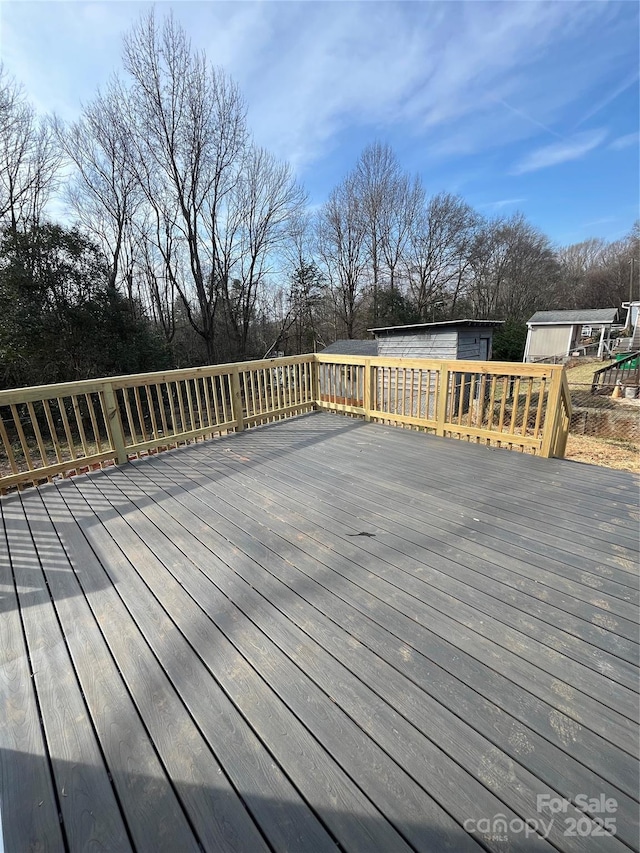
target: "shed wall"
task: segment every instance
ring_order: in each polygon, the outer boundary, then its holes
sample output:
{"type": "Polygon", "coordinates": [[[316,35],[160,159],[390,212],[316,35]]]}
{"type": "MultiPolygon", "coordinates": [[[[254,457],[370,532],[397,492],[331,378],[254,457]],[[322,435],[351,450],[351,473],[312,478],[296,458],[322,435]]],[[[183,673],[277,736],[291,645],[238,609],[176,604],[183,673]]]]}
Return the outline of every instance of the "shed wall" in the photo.
{"type": "Polygon", "coordinates": [[[528,360],[531,361],[535,359],[557,356],[563,356],[568,353],[571,343],[572,326],[565,325],[563,326],[541,326],[532,328],[531,333],[528,355],[528,360]]]}
{"type": "Polygon", "coordinates": [[[489,328],[461,328],[458,333],[457,358],[463,360],[482,360],[484,355],[481,342],[481,339],[488,339],[489,343],[489,349],[488,358],[491,358],[491,346],[493,333],[493,329],[489,328]]]}
{"type": "Polygon", "coordinates": [[[385,335],[381,334],[378,338],[378,355],[384,357],[430,358],[439,359],[457,359],[457,341],[459,332],[456,328],[445,332],[422,334],[417,333],[385,335]]]}

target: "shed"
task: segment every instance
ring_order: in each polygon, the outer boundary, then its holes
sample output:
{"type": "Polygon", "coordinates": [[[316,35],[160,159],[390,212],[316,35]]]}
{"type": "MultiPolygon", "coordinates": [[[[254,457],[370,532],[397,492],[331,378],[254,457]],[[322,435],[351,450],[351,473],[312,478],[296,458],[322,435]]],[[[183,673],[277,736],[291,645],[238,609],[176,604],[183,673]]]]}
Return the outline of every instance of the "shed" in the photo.
{"type": "Polygon", "coordinates": [[[501,325],[504,321],[462,319],[448,321],[376,328],[368,330],[376,336],[378,348],[376,353],[380,356],[462,360],[487,360],[491,359],[493,330],[501,325]]]}
{"type": "Polygon", "coordinates": [[[597,357],[601,358],[604,352],[610,353],[610,338],[611,328],[618,320],[618,308],[605,309],[541,311],[535,313],[527,322],[528,329],[523,362],[531,362],[548,360],[561,361],[569,357],[572,352],[585,352],[586,346],[581,342],[586,338],[599,335],[597,346],[597,357]]]}
{"type": "MultiPolygon", "coordinates": [[[[370,330],[377,340],[340,340],[323,350],[322,354],[342,356],[376,356],[396,358],[412,358],[486,361],[491,358],[493,330],[504,321],[463,319],[450,321],[375,328],[370,330]]],[[[403,372],[389,367],[378,369],[376,392],[381,409],[390,413],[416,404],[419,417],[430,417],[434,411],[437,386],[436,371],[425,369],[422,374],[412,371],[412,384],[407,384],[403,372]]],[[[320,374],[320,399],[331,400],[334,404],[361,405],[364,395],[361,372],[355,367],[348,365],[320,374]]],[[[467,410],[471,374],[458,374],[455,380],[454,406],[458,407],[460,388],[466,389],[463,393],[463,411],[467,410]]]]}

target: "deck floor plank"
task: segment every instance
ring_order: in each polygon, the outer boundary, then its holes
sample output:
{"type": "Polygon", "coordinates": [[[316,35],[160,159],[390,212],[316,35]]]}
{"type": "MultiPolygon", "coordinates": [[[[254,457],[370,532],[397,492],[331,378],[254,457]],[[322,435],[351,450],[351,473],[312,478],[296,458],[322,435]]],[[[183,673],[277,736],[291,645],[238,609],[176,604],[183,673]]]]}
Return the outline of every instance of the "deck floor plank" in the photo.
{"type": "MultiPolygon", "coordinates": [[[[625,708],[625,715],[609,708],[591,697],[590,693],[581,692],[570,687],[572,671],[571,662],[558,654],[558,664],[564,666],[564,674],[570,680],[563,683],[565,689],[559,694],[556,684],[557,679],[550,673],[535,666],[511,648],[513,644],[506,634],[506,626],[490,621],[493,637],[485,636],[485,624],[477,625],[478,631],[474,631],[448,614],[459,603],[452,597],[446,613],[406,593],[401,585],[392,584],[378,573],[385,570],[378,561],[375,565],[376,572],[343,557],[338,547],[332,554],[332,568],[339,562],[343,563],[342,573],[338,570],[339,582],[356,585],[367,594],[374,595],[380,600],[393,603],[398,612],[408,615],[460,649],[472,653],[494,669],[501,670],[517,683],[531,685],[531,690],[542,699],[564,711],[569,706],[571,715],[580,723],[605,736],[631,753],[635,749],[633,717],[637,703],[637,695],[632,691],[621,689],[615,699],[625,708]]],[[[238,516],[231,508],[235,499],[232,493],[219,513],[237,524],[238,516]]],[[[258,536],[246,536],[253,543],[260,541],[263,547],[274,538],[266,526],[258,536]]],[[[322,537],[328,541],[336,537],[327,526],[322,537]]],[[[340,511],[336,510],[337,516],[330,515],[336,525],[340,524],[340,511]]],[[[597,678],[593,672],[593,685],[597,694],[597,678]]],[[[600,679],[600,685],[606,687],[606,679],[600,679]]],[[[271,550],[277,551],[279,545],[277,541],[271,550]]],[[[332,512],[325,506],[325,512],[332,512]]]]}
{"type": "Polygon", "coordinates": [[[632,475],[476,446],[342,416],[312,413],[0,499],[0,707],[11,711],[0,723],[0,839],[18,849],[81,850],[99,841],[101,849],[251,851],[468,851],[638,851],[639,764],[637,760],[638,644],[637,484],[632,475]],[[537,806],[540,794],[567,798],[567,811],[550,824],[548,838],[468,832],[466,820],[502,815],[513,822],[554,817],[537,806]],[[592,836],[599,828],[575,801],[580,792],[616,798],[616,835],[592,836]],[[580,822],[583,833],[566,834],[566,818],[580,822]]]}
{"type": "MultiPolygon", "coordinates": [[[[31,531],[39,533],[43,523],[41,517],[31,510],[28,523],[23,513],[6,513],[5,520],[9,549],[14,556],[13,567],[29,653],[34,673],[34,685],[39,698],[39,705],[68,844],[73,850],[88,850],[94,847],[107,851],[126,851],[131,849],[126,828],[76,676],[52,599],[56,592],[55,580],[50,595],[42,573],[39,554],[31,531]],[[42,592],[39,600],[34,601],[31,592],[34,588],[42,592]]],[[[70,571],[70,565],[54,562],[46,547],[42,547],[41,552],[52,573],[70,571]]]]}
{"type": "MultiPolygon", "coordinates": [[[[322,514],[312,510],[315,519],[334,530],[352,530],[334,538],[340,553],[376,552],[377,545],[382,543],[385,559],[403,570],[408,556],[412,562],[412,572],[403,585],[419,579],[444,590],[454,589],[459,599],[471,601],[474,607],[535,636],[555,650],[576,658],[595,670],[615,678],[637,692],[637,665],[639,648],[637,642],[621,637],[583,619],[565,620],[563,612],[546,601],[532,602],[531,597],[516,593],[508,600],[509,587],[493,581],[493,575],[482,573],[487,561],[464,554],[457,554],[457,562],[445,555],[446,543],[440,549],[434,546],[434,531],[421,523],[418,515],[413,525],[409,526],[407,506],[400,512],[392,506],[370,498],[367,490],[350,488],[351,496],[357,496],[357,516],[352,515],[353,503],[345,500],[340,488],[340,478],[335,475],[335,488],[326,490],[327,499],[323,505],[337,511],[336,526],[323,519],[322,514]],[[358,531],[364,523],[377,532],[379,539],[358,536],[358,531]],[[543,618],[539,624],[532,622],[531,617],[537,609],[543,618]],[[611,650],[610,654],[595,651],[600,648],[611,650]],[[558,620],[570,622],[558,628],[558,620]],[[484,594],[488,586],[492,596],[484,594]],[[579,642],[573,637],[579,637],[587,642],[579,642]],[[481,571],[470,571],[470,566],[481,571]],[[557,646],[564,641],[563,648],[557,646]]],[[[320,493],[321,487],[314,472],[297,464],[297,483],[293,486],[282,473],[271,468],[265,486],[240,463],[233,469],[233,458],[226,454],[221,461],[229,468],[250,479],[249,498],[253,500],[259,491],[267,499],[273,496],[273,483],[278,483],[278,498],[294,511],[304,506],[302,499],[304,489],[312,483],[320,493]],[[291,497],[292,490],[299,489],[299,495],[291,497]]],[[[635,637],[637,632],[633,623],[618,620],[614,627],[627,631],[627,636],[635,637]]],[[[412,583],[416,595],[420,598],[420,587],[412,583]]],[[[327,486],[329,479],[324,471],[323,486],[327,486]]]]}
{"type": "MultiPolygon", "coordinates": [[[[167,775],[147,732],[112,654],[113,650],[105,635],[109,623],[101,610],[116,593],[110,585],[104,572],[92,573],[93,555],[77,561],[72,555],[73,543],[84,541],[76,520],[55,498],[57,489],[53,486],[39,492],[31,492],[23,499],[29,518],[38,518],[40,522],[33,530],[34,540],[42,555],[47,583],[55,599],[61,624],[74,664],[75,671],[100,742],[104,759],[136,850],[153,852],[168,847],[195,852],[199,847],[174,791],[172,780],[167,775]]],[[[136,658],[132,654],[131,661],[135,666],[136,658]]]]}
{"type": "MultiPolygon", "coordinates": [[[[22,512],[18,494],[4,500],[0,508],[0,805],[0,838],[8,851],[38,850],[63,851],[65,846],[48,754],[40,721],[30,662],[22,625],[12,567],[9,557],[8,542],[5,536],[4,518],[22,512]]],[[[34,598],[40,598],[36,590],[34,598]]]]}
{"type": "MultiPolygon", "coordinates": [[[[314,731],[316,737],[356,783],[361,778],[364,792],[398,827],[404,836],[421,849],[456,847],[463,843],[459,838],[459,829],[447,814],[416,785],[398,764],[393,764],[383,750],[346,716],[340,712],[334,701],[322,693],[302,669],[293,665],[291,660],[280,652],[272,637],[281,635],[283,628],[281,614],[273,610],[271,629],[267,635],[255,628],[253,608],[249,608],[250,620],[234,605],[227,588],[224,609],[215,601],[222,596],[218,588],[205,583],[194,589],[194,599],[202,603],[212,600],[211,614],[216,626],[226,634],[249,664],[262,673],[271,687],[301,722],[314,731]],[[377,767],[376,779],[363,774],[363,767],[377,767]]],[[[146,493],[125,475],[120,472],[109,480],[122,489],[124,496],[143,512],[151,524],[144,526],[138,516],[131,514],[137,531],[146,528],[144,542],[156,555],[170,561],[174,569],[182,562],[181,582],[189,583],[194,564],[202,573],[211,573],[219,560],[186,528],[193,527],[194,518],[182,502],[172,502],[170,514],[162,505],[149,502],[146,493]]],[[[469,840],[468,850],[477,849],[469,840]]],[[[379,728],[380,737],[384,740],[384,730],[379,728]]],[[[408,752],[403,760],[411,760],[408,752]]],[[[111,491],[113,501],[118,501],[111,491]]]]}
{"type": "MultiPolygon", "coordinates": [[[[375,677],[383,661],[379,660],[377,668],[367,653],[367,647],[353,641],[354,635],[348,634],[344,641],[336,647],[336,623],[318,637],[321,612],[309,607],[312,611],[300,623],[294,619],[323,649],[330,645],[332,655],[339,658],[349,651],[349,668],[354,675],[367,682],[393,706],[399,706],[398,711],[429,737],[437,730],[436,741],[457,762],[471,773],[477,772],[477,766],[469,762],[469,755],[483,755],[488,763],[496,758],[496,746],[477,736],[474,730],[460,722],[451,711],[429,701],[429,697],[424,694],[417,695],[414,683],[398,677],[398,671],[381,666],[385,670],[375,677]]],[[[289,583],[287,595],[273,584],[265,583],[266,573],[254,560],[239,553],[239,547],[232,545],[230,541],[246,541],[250,534],[245,530],[245,536],[238,538],[222,519],[211,514],[215,503],[198,507],[199,497],[181,488],[172,488],[172,480],[164,474],[167,459],[163,459],[159,465],[139,467],[134,474],[128,470],[127,476],[135,482],[145,494],[151,493],[145,487],[143,476],[179,499],[173,503],[161,502],[166,511],[179,521],[185,507],[189,509],[190,528],[199,541],[208,546],[214,554],[223,558],[251,585],[240,594],[251,601],[244,609],[255,622],[258,610],[268,608],[263,618],[264,631],[273,634],[273,627],[279,620],[265,604],[275,600],[279,609],[287,614],[291,612],[292,602],[298,599],[295,582],[289,583]],[[262,602],[251,592],[253,588],[262,592],[262,602]],[[193,516],[202,519],[203,525],[194,525],[193,516]]],[[[478,780],[504,799],[507,807],[519,808],[521,814],[530,813],[536,801],[538,780],[517,763],[520,757],[516,748],[511,754],[515,761],[509,764],[509,772],[499,773],[481,773],[478,780]]],[[[337,703],[344,701],[342,692],[347,675],[333,672],[335,666],[321,663],[317,649],[301,652],[301,640],[284,642],[288,655],[306,664],[305,671],[315,673],[314,678],[320,683],[326,680],[326,686],[337,703]]],[[[566,773],[567,755],[554,755],[548,744],[538,738],[539,757],[547,779],[560,764],[566,773]]],[[[511,735],[512,741],[530,744],[536,737],[529,731],[518,730],[518,736],[511,735]]],[[[619,826],[626,838],[634,839],[638,829],[637,822],[632,820],[629,824],[619,826]]],[[[416,741],[395,720],[388,723],[399,731],[408,744],[416,741]]],[[[197,561],[210,576],[211,560],[203,556],[197,561]]],[[[460,789],[457,779],[452,800],[460,807],[460,789]]],[[[583,786],[588,779],[593,785],[594,778],[592,773],[585,774],[578,770],[583,786]]],[[[197,543],[192,541],[187,550],[192,557],[198,552],[197,543]]],[[[359,720],[368,732],[373,730],[374,724],[368,720],[359,720]]],[[[474,798],[477,808],[482,802],[482,795],[475,789],[474,798]]],[[[632,814],[635,805],[629,799],[625,813],[632,814]]],[[[224,589],[230,597],[234,596],[233,586],[224,585],[224,589]]],[[[349,711],[357,718],[360,707],[351,705],[349,711]]],[[[225,584],[224,576],[217,574],[214,581],[219,584],[225,584]]],[[[262,563],[273,567],[275,554],[262,563]]],[[[368,646],[375,645],[369,636],[364,636],[368,646]]],[[[394,640],[387,636],[384,641],[387,646],[394,640]]],[[[375,703],[369,698],[366,705],[375,707],[375,703]]],[[[254,530],[250,537],[262,539],[254,530]]],[[[424,746],[415,745],[424,754],[424,746]]],[[[463,790],[468,791],[470,786],[468,781],[463,790]]],[[[424,677],[419,683],[430,683],[424,677]]],[[[460,703],[455,703],[456,710],[460,710],[460,703]]],[[[176,541],[176,534],[172,532],[172,539],[176,541]]],[[[404,767],[412,765],[405,760],[404,767]]],[[[188,530],[183,536],[190,538],[188,530]]],[[[179,471],[185,471],[183,463],[179,471]]],[[[556,774],[555,783],[560,780],[556,774]]],[[[438,786],[431,781],[433,788],[438,786]]],[[[620,793],[616,795],[625,799],[620,793]]]]}
{"type": "MultiPolygon", "coordinates": [[[[232,518],[229,512],[229,502],[236,502],[238,491],[237,480],[227,484],[227,488],[232,487],[233,497],[228,494],[223,502],[218,495],[213,496],[206,513],[217,512],[222,518],[216,518],[215,527],[220,534],[224,529],[228,540],[241,543],[236,547],[246,550],[249,555],[273,572],[276,567],[274,560],[273,537],[269,537],[269,531],[263,531],[258,536],[240,532],[238,527],[224,527],[224,518],[232,518]],[[270,543],[272,549],[267,548],[266,543],[270,543]]],[[[309,535],[304,537],[295,531],[297,522],[288,513],[283,524],[282,534],[286,537],[288,529],[294,528],[293,541],[284,553],[290,562],[277,565],[287,571],[285,577],[291,586],[295,588],[295,575],[297,570],[306,572],[310,584],[316,583],[313,579],[319,577],[317,564],[304,558],[309,553],[317,560],[323,561],[328,566],[326,551],[324,545],[310,552],[309,545],[312,541],[312,532],[306,531],[309,535]]],[[[359,596],[354,589],[338,585],[335,574],[327,582],[326,571],[323,580],[329,595],[339,592],[347,602],[358,605],[359,600],[361,610],[388,625],[398,632],[398,611],[390,612],[388,606],[378,600],[359,596]]],[[[495,672],[482,665],[477,677],[471,681],[483,686],[488,683],[493,687],[493,694],[502,697],[509,694],[513,687],[513,682],[498,684],[491,684],[491,677],[495,672]]],[[[546,733],[550,732],[548,716],[551,712],[552,722],[558,722],[554,715],[566,710],[564,699],[561,694],[556,694],[552,697],[552,705],[542,706],[547,708],[546,733]],[[553,704],[557,710],[553,711],[553,704]]],[[[634,786],[636,778],[635,765],[632,759],[627,759],[627,776],[630,781],[630,791],[635,792],[634,786]]],[[[588,743],[593,743],[587,729],[573,737],[574,743],[572,748],[576,749],[584,737],[588,743]]],[[[251,525],[252,514],[250,508],[248,515],[235,514],[234,519],[238,524],[251,525]]],[[[351,561],[333,553],[332,568],[342,559],[347,574],[351,567],[351,561]]],[[[597,748],[590,755],[595,768],[599,766],[601,752],[597,748]]],[[[444,641],[441,644],[444,650],[450,648],[454,660],[462,658],[452,646],[444,641]]],[[[151,470],[155,465],[139,469],[148,477],[152,476],[151,470]]],[[[158,466],[169,464],[169,460],[165,458],[158,461],[158,466]]],[[[567,718],[566,723],[567,727],[579,728],[567,718]]],[[[321,536],[323,542],[328,535],[328,531],[322,531],[321,536]]],[[[337,607],[337,603],[332,603],[329,607],[329,612],[337,607]]],[[[527,701],[532,704],[534,696],[529,696],[527,701]]],[[[588,757],[593,746],[589,746],[586,753],[588,757]]],[[[476,668],[478,662],[469,656],[476,668]]],[[[413,629],[416,623],[410,620],[409,623],[413,629]]],[[[282,496],[279,492],[276,500],[281,500],[282,496]]],[[[469,681],[469,671],[464,677],[469,681]]],[[[602,739],[595,740],[602,746],[602,739]]],[[[182,461],[181,468],[186,464],[182,461]]],[[[341,614],[341,619],[346,618],[341,614]]]]}
{"type": "MultiPolygon", "coordinates": [[[[208,850],[267,850],[264,841],[188,713],[177,691],[170,685],[168,676],[150,649],[151,638],[163,645],[167,654],[176,655],[175,637],[167,627],[148,618],[142,626],[136,625],[122,599],[121,572],[131,572],[117,545],[110,541],[105,545],[106,536],[100,525],[93,524],[93,514],[81,504],[83,499],[67,501],[74,492],[66,488],[63,495],[50,490],[44,494],[45,503],[57,517],[62,518],[71,505],[77,525],[77,535],[65,537],[66,547],[75,565],[81,566],[88,586],[95,589],[105,575],[104,562],[108,562],[109,583],[96,595],[89,591],[89,598],[118,667],[124,678],[145,728],[162,763],[167,779],[174,780],[174,788],[200,843],[208,850]],[[90,538],[83,535],[88,526],[90,538]]],[[[191,673],[190,654],[176,658],[175,669],[191,673]]],[[[209,685],[196,683],[195,687],[204,690],[209,685]]],[[[176,839],[164,841],[166,845],[178,843],[176,839]]],[[[139,550],[136,559],[145,558],[139,550]]]]}
{"type": "MultiPolygon", "coordinates": [[[[126,512],[127,520],[111,508],[112,504],[92,481],[76,483],[77,495],[66,489],[63,494],[66,504],[73,506],[92,548],[108,562],[108,572],[138,628],[155,654],[155,664],[149,659],[148,666],[162,666],[173,681],[173,691],[167,684],[159,685],[157,674],[153,680],[155,703],[161,705],[166,716],[157,732],[162,739],[163,729],[170,733],[171,743],[165,746],[178,761],[195,755],[198,767],[190,769],[190,779],[172,769],[181,782],[188,782],[184,793],[194,821],[207,823],[208,808],[215,804],[203,802],[188,803],[201,787],[211,798],[220,798],[220,807],[212,809],[221,827],[246,824],[238,844],[232,839],[202,839],[206,849],[261,849],[261,842],[247,824],[247,816],[242,816],[227,806],[232,794],[222,775],[222,767],[209,748],[213,750],[228,772],[236,790],[242,792],[248,807],[258,818],[266,836],[276,849],[312,848],[320,851],[334,849],[335,845],[311,813],[306,814],[305,805],[266,749],[249,727],[170,616],[178,614],[198,625],[204,621],[195,606],[185,613],[184,593],[130,525],[132,513],[126,512]],[[197,727],[190,732],[184,719],[185,711],[176,705],[178,694],[189,709],[197,727]],[[209,747],[202,743],[188,743],[184,738],[198,738],[199,729],[207,739],[209,747]],[[155,600],[149,592],[154,589],[162,590],[162,600],[155,600]],[[181,741],[175,725],[181,718],[183,735],[181,741]]],[[[254,700],[256,691],[249,680],[243,685],[236,670],[238,685],[247,692],[246,704],[254,700]]],[[[220,646],[209,639],[213,654],[219,654],[220,646]]],[[[207,628],[198,626],[197,634],[207,636],[207,628]]],[[[113,630],[127,630],[126,621],[113,630]]],[[[132,690],[138,690],[132,677],[132,690]]],[[[83,563],[88,558],[80,552],[83,563]]]]}
{"type": "MultiPolygon", "coordinates": [[[[486,593],[481,611],[494,613],[497,607],[501,608],[499,618],[525,631],[537,629],[530,619],[532,615],[560,632],[585,641],[585,645],[573,643],[564,650],[570,657],[573,651],[597,671],[613,674],[629,686],[637,689],[637,666],[640,648],[636,640],[636,626],[626,620],[615,620],[599,608],[582,605],[580,618],[562,609],[564,599],[550,603],[549,591],[540,583],[506,570],[482,557],[469,551],[459,551],[449,544],[444,533],[427,522],[427,516],[404,505],[401,512],[370,497],[370,492],[362,484],[355,488],[352,481],[351,492],[357,496],[358,515],[351,518],[352,532],[345,534],[366,546],[366,537],[359,537],[353,525],[355,517],[357,528],[362,527],[362,521],[384,532],[386,542],[393,542],[395,549],[415,560],[420,578],[428,578],[437,585],[440,576],[459,582],[455,587],[464,595],[466,586],[486,593]],[[624,637],[591,623],[605,618],[606,614],[608,625],[626,633],[624,637]],[[591,616],[591,622],[584,619],[586,610],[591,616]],[[594,651],[592,646],[606,653],[602,655],[594,651]],[[632,666],[623,667],[622,661],[632,666]],[[610,666],[619,668],[609,671],[610,666]]],[[[273,482],[279,485],[278,496],[282,495],[282,474],[269,472],[268,481],[242,469],[241,463],[233,469],[233,459],[226,454],[222,461],[229,469],[240,472],[251,479],[251,500],[258,495],[269,502],[268,509],[274,506],[273,482]]],[[[307,481],[302,466],[297,464],[297,487],[303,488],[307,481]]],[[[328,501],[333,508],[340,499],[340,493],[328,492],[328,501]]],[[[336,474],[336,488],[340,489],[340,480],[336,474]]],[[[298,510],[303,504],[298,500],[294,505],[298,510]]],[[[307,475],[315,482],[313,470],[307,475]]],[[[313,532],[313,525],[310,521],[307,527],[313,532]]],[[[346,542],[348,548],[355,543],[346,542]]]]}
{"type": "MultiPolygon", "coordinates": [[[[552,572],[556,572],[560,563],[567,575],[581,583],[588,583],[590,574],[594,575],[593,588],[634,604],[629,610],[635,614],[635,606],[638,602],[638,586],[637,565],[629,566],[627,553],[600,558],[587,548],[582,548],[582,537],[574,535],[561,526],[551,538],[543,529],[536,530],[529,517],[527,506],[513,505],[519,512],[518,525],[493,509],[492,494],[500,494],[502,481],[494,474],[492,478],[483,478],[484,492],[475,504],[476,511],[470,511],[458,525],[459,532],[464,526],[466,538],[481,542],[487,541],[489,547],[495,550],[508,547],[510,553],[523,554],[524,559],[533,565],[548,566],[552,572]],[[490,515],[483,508],[486,504],[492,508],[490,515]]],[[[395,448],[396,436],[387,437],[390,443],[386,449],[377,445],[369,446],[352,436],[353,441],[358,450],[357,454],[335,442],[327,455],[320,446],[310,454],[301,449],[294,454],[303,462],[310,457],[315,470],[329,468],[348,475],[344,488],[348,495],[350,481],[360,474],[379,491],[407,504],[414,500],[420,501],[426,491],[432,501],[437,501],[439,513],[453,512],[457,518],[463,519],[460,509],[469,503],[443,500],[437,485],[440,478],[430,472],[430,480],[425,489],[423,474],[424,462],[411,455],[401,458],[395,448]],[[378,476],[371,469],[371,460],[388,452],[394,457],[394,478],[378,476]],[[436,486],[432,491],[431,480],[436,486]]],[[[415,433],[405,433],[405,437],[422,438],[415,433]]],[[[392,433],[401,431],[387,428],[392,433]]]]}
{"type": "MultiPolygon", "coordinates": [[[[235,704],[265,743],[271,746],[275,757],[338,838],[354,849],[365,850],[378,839],[383,839],[389,850],[406,850],[406,845],[369,800],[350,782],[330,754],[319,748],[317,741],[278,697],[267,682],[235,647],[233,640],[239,632],[232,619],[225,632],[218,623],[226,623],[227,600],[211,599],[211,587],[205,586],[199,603],[185,594],[182,584],[196,583],[199,573],[171,539],[164,539],[161,530],[143,516],[132,504],[126,512],[128,518],[133,518],[136,533],[144,536],[149,552],[144,562],[145,580],[159,601],[172,610],[181,630],[215,677],[223,686],[235,704]],[[161,555],[171,557],[171,574],[149,572],[149,555],[156,556],[154,549],[159,549],[161,555]],[[206,607],[210,618],[203,619],[202,607],[206,607]],[[179,572],[186,566],[188,570],[186,575],[179,572]]],[[[119,478],[111,473],[104,495],[125,511],[121,494],[115,485],[119,478]]],[[[120,575],[117,583],[124,590],[132,579],[120,575]]],[[[155,611],[155,603],[146,598],[142,604],[155,611]]],[[[147,513],[154,509],[147,500],[147,513]]],[[[167,530],[166,518],[162,530],[167,530]]]]}
{"type": "MultiPolygon", "coordinates": [[[[385,509],[390,506],[397,508],[402,504],[404,516],[411,518],[413,504],[417,506],[422,520],[448,536],[448,542],[452,539],[468,553],[474,554],[516,571],[516,566],[522,566],[522,571],[554,590],[565,591],[580,601],[585,600],[595,604],[604,602],[602,609],[609,613],[616,613],[631,623],[627,628],[632,638],[636,640],[635,621],[637,607],[619,596],[631,597],[635,595],[635,589],[616,584],[611,587],[609,596],[606,586],[609,578],[600,579],[589,572],[579,571],[558,558],[547,558],[529,549],[519,549],[511,543],[506,543],[491,533],[470,533],[468,529],[468,518],[464,516],[466,523],[458,522],[448,518],[439,511],[437,501],[424,495],[424,488],[411,494],[410,500],[401,496],[408,493],[401,488],[399,493],[386,494],[392,487],[388,480],[383,478],[374,479],[376,488],[372,491],[370,478],[363,477],[357,481],[347,458],[342,469],[350,472],[347,480],[342,474],[343,492],[350,497],[352,490],[363,492],[371,498],[375,493],[377,505],[385,509]]],[[[317,465],[297,455],[295,462],[296,470],[302,473],[306,470],[315,476],[317,465]]],[[[265,461],[264,466],[268,468],[267,477],[274,471],[280,471],[276,458],[265,461]]],[[[317,485],[322,489],[328,473],[323,470],[323,476],[317,485]]],[[[500,524],[500,517],[496,516],[496,525],[500,524]]],[[[400,482],[403,474],[395,475],[400,482]]],[[[456,515],[461,518],[459,510],[456,515]]]]}

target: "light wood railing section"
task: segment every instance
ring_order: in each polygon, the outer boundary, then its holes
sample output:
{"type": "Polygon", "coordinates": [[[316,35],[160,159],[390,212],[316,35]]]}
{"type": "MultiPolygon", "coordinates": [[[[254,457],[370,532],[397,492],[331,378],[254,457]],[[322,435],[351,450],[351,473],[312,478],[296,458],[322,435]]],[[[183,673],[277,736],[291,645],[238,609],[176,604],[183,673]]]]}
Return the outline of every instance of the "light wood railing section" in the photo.
{"type": "Polygon", "coordinates": [[[440,436],[454,438],[546,456],[563,456],[571,417],[571,401],[563,366],[495,362],[455,361],[324,355],[318,357],[318,407],[372,420],[427,430],[440,436]]]}
{"type": "Polygon", "coordinates": [[[302,413],[314,408],[315,398],[314,355],[127,376],[0,391],[0,490],[29,483],[39,483],[58,476],[125,462],[133,457],[302,413]]]}
{"type": "Polygon", "coordinates": [[[570,395],[563,367],[551,365],[351,357],[308,354],[294,357],[136,375],[0,391],[0,491],[105,466],[123,463],[134,457],[297,415],[317,408],[423,430],[444,436],[550,456],[563,456],[571,417],[570,395]]]}

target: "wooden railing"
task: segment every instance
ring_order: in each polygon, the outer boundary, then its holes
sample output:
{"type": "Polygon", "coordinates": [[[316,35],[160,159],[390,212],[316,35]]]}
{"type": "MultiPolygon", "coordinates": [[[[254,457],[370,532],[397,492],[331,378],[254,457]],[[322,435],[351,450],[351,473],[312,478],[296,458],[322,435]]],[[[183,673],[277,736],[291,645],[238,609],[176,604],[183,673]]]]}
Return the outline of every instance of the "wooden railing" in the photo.
{"type": "Polygon", "coordinates": [[[439,436],[463,439],[477,443],[520,450],[544,456],[563,456],[571,417],[571,402],[563,366],[493,362],[436,360],[324,355],[318,357],[318,407],[372,419],[431,431],[439,436]]]}
{"type": "Polygon", "coordinates": [[[26,483],[37,483],[55,476],[125,462],[132,457],[286,417],[314,409],[314,355],[289,358],[126,376],[0,391],[0,490],[26,483]]]}
{"type": "Polygon", "coordinates": [[[0,491],[113,464],[121,464],[134,457],[307,412],[317,408],[420,429],[439,435],[551,456],[563,456],[571,414],[569,391],[563,367],[548,365],[309,355],[0,391],[0,491]]]}
{"type": "Polygon", "coordinates": [[[633,352],[611,364],[602,367],[594,372],[591,390],[592,394],[603,393],[610,393],[618,383],[624,386],[631,385],[636,386],[640,385],[640,352],[633,352]]]}

